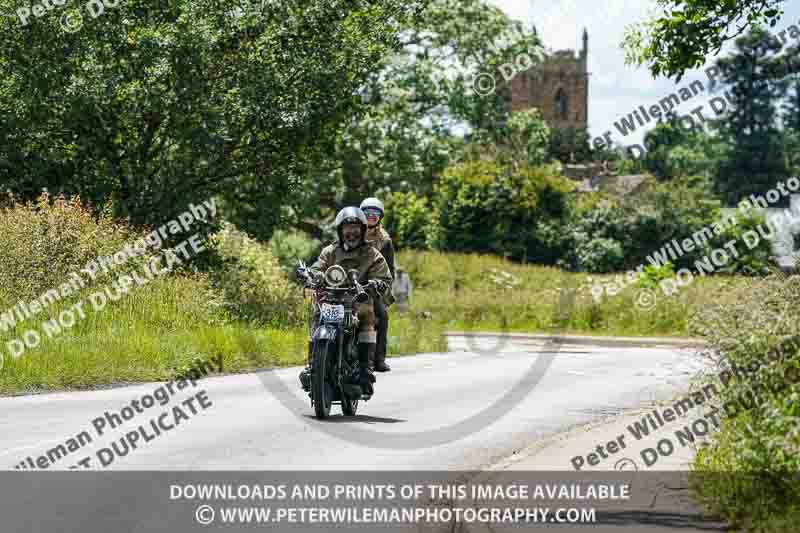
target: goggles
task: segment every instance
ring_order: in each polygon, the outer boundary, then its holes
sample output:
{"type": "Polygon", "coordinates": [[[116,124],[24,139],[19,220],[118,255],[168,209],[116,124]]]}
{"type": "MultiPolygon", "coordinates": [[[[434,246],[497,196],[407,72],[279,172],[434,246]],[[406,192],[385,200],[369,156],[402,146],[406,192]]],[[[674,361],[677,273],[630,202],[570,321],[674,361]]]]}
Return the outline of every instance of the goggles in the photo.
{"type": "Polygon", "coordinates": [[[366,216],[376,216],[380,217],[383,213],[377,208],[367,208],[363,209],[363,211],[366,216]]]}

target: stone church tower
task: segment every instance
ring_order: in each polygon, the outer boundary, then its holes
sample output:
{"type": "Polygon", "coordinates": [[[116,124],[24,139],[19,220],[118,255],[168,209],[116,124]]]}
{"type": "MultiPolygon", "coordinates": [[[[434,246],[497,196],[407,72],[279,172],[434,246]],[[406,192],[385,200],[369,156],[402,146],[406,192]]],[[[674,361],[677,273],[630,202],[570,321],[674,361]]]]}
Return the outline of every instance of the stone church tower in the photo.
{"type": "Polygon", "coordinates": [[[577,56],[572,49],[557,51],[549,55],[543,63],[527,71],[520,72],[509,81],[510,91],[505,91],[506,108],[510,111],[524,110],[533,107],[538,108],[543,118],[551,128],[559,129],[572,127],[578,129],[588,129],[588,71],[587,67],[588,49],[588,33],[585,28],[582,36],[583,48],[577,56]]]}

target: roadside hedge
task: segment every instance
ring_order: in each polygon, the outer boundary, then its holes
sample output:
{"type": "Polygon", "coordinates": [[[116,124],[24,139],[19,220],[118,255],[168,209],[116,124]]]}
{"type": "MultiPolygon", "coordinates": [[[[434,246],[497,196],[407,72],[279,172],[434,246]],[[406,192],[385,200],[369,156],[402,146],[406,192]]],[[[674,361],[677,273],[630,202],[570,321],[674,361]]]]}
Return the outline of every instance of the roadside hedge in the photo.
{"type": "Polygon", "coordinates": [[[713,380],[720,391],[716,407],[722,412],[721,430],[712,437],[710,446],[699,451],[693,466],[698,472],[716,474],[701,477],[702,481],[697,487],[698,493],[709,509],[738,525],[752,531],[795,531],[800,519],[800,360],[800,277],[777,274],[763,279],[753,279],[696,315],[691,325],[691,333],[706,338],[710,347],[708,352],[721,376],[723,371],[728,372],[725,379],[713,380]]]}

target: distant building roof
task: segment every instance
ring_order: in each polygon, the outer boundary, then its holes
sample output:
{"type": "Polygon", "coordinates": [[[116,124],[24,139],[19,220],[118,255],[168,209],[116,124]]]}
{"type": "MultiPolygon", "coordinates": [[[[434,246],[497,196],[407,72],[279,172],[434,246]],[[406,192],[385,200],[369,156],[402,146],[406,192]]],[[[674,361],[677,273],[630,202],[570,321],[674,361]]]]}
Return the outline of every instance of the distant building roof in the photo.
{"type": "Polygon", "coordinates": [[[617,176],[608,182],[607,185],[614,189],[614,192],[620,195],[627,195],[637,191],[649,176],[645,174],[636,174],[634,175],[625,175],[617,176]]]}
{"type": "Polygon", "coordinates": [[[568,163],[562,165],[562,173],[564,176],[574,180],[583,180],[591,177],[603,171],[602,165],[598,164],[572,164],[568,163]]]}

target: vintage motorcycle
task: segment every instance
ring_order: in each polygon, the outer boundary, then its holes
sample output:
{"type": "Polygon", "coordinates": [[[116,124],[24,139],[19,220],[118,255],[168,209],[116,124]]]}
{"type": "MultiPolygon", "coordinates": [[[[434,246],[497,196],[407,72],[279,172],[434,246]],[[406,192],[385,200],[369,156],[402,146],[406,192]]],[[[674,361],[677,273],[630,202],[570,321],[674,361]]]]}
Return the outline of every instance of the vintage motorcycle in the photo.
{"type": "Polygon", "coordinates": [[[360,400],[368,401],[372,396],[364,394],[359,384],[359,370],[357,346],[358,319],[355,308],[357,304],[366,302],[369,298],[368,290],[372,288],[371,284],[361,285],[358,281],[358,273],[355,269],[347,272],[339,265],[330,266],[320,278],[315,278],[313,272],[300,260],[297,272],[298,278],[306,287],[314,291],[313,304],[319,311],[319,321],[311,336],[311,364],[307,382],[302,387],[308,392],[317,418],[322,419],[329,417],[332,404],[339,403],[345,416],[355,416],[360,400]]]}

